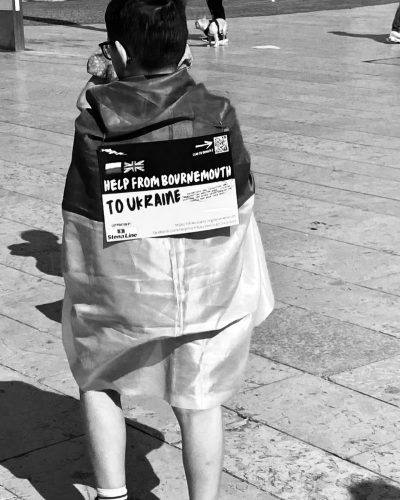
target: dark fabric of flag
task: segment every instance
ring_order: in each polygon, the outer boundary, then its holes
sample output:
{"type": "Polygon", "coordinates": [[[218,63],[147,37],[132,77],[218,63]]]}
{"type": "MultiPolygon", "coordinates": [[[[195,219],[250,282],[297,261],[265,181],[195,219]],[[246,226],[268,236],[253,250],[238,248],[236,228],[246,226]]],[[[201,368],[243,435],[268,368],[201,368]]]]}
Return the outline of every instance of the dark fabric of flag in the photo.
{"type": "Polygon", "coordinates": [[[71,163],[67,177],[62,207],[64,222],[63,247],[63,268],[66,290],[63,313],[63,341],[73,375],[83,390],[113,389],[123,394],[159,396],[179,408],[208,408],[222,403],[236,391],[243,374],[253,327],[263,321],[273,308],[273,298],[260,237],[253,213],[254,183],[250,168],[250,158],[245,148],[234,109],[227,99],[210,94],[202,84],[196,84],[184,69],[175,73],[154,78],[134,77],[91,88],[86,95],[91,109],[83,111],[77,120],[71,163]],[[149,238],[111,243],[105,241],[99,174],[96,151],[98,146],[113,142],[149,142],[204,136],[224,131],[230,132],[240,223],[230,228],[228,236],[213,232],[200,236],[149,238]]]}

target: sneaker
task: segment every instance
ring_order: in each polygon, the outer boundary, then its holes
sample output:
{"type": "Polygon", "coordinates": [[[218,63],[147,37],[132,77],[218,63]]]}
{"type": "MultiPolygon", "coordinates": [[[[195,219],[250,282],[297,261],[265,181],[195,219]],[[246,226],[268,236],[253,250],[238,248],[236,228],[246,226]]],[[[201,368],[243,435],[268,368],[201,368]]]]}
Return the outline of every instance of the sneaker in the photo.
{"type": "Polygon", "coordinates": [[[387,38],[387,41],[391,43],[400,43],[400,32],[392,30],[387,38]]]}

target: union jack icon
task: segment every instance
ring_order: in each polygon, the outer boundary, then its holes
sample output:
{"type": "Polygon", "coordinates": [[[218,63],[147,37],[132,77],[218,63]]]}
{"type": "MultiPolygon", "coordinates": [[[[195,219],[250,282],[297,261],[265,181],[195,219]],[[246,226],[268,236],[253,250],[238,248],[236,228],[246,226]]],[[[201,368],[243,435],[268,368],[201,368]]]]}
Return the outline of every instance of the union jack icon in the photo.
{"type": "Polygon", "coordinates": [[[123,173],[133,172],[140,171],[144,171],[144,160],[139,160],[141,161],[124,162],[123,165],[123,173]]]}

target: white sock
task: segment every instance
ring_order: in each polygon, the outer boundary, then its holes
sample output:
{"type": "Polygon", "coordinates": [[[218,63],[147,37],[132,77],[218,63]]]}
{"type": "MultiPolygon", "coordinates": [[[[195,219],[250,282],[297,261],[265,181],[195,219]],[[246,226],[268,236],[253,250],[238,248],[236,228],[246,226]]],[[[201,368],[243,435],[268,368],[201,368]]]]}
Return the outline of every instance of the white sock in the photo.
{"type": "Polygon", "coordinates": [[[105,499],[110,500],[127,500],[128,498],[127,490],[126,486],[123,486],[123,487],[115,489],[111,489],[97,488],[97,495],[99,500],[105,499]]]}

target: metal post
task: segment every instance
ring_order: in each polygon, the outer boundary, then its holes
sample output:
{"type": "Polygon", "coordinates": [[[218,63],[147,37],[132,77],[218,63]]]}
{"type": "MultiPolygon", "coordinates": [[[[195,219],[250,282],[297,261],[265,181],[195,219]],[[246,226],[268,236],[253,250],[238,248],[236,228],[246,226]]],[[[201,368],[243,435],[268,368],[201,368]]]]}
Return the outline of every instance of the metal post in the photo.
{"type": "Polygon", "coordinates": [[[0,0],[0,49],[12,51],[19,51],[25,49],[23,22],[23,16],[21,6],[21,0],[0,0]]]}

